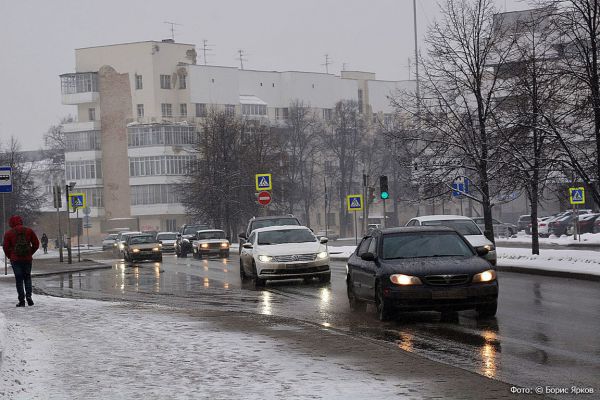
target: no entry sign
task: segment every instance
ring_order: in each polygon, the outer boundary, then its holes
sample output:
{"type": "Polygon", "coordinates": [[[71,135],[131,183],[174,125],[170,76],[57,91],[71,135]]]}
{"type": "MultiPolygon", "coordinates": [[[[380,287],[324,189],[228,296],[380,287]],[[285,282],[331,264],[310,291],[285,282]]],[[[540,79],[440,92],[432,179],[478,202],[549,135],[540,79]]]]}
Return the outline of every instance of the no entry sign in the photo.
{"type": "Polygon", "coordinates": [[[267,191],[260,191],[258,195],[258,200],[259,204],[264,205],[268,205],[271,201],[271,194],[267,191]]]}

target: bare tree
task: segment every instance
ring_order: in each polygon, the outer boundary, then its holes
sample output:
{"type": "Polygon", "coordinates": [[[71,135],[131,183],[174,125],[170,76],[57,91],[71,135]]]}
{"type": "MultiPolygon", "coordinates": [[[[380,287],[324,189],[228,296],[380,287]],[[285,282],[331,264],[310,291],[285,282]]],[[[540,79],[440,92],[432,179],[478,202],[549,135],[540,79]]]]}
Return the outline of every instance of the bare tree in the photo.
{"type": "Polygon", "coordinates": [[[54,176],[64,176],[65,166],[65,152],[67,149],[67,139],[63,129],[63,124],[73,122],[73,116],[67,116],[62,118],[58,124],[50,126],[44,135],[44,153],[45,157],[51,160],[50,169],[50,173],[54,176]]]}
{"type": "Polygon", "coordinates": [[[397,139],[412,143],[411,150],[417,157],[417,178],[422,187],[427,187],[430,192],[423,192],[425,198],[448,196],[452,180],[461,175],[469,178],[473,192],[466,195],[482,205],[487,237],[493,241],[492,209],[495,195],[511,189],[511,180],[503,174],[505,159],[501,146],[508,140],[495,117],[496,108],[501,104],[497,95],[503,88],[497,72],[512,51],[512,46],[506,41],[506,31],[502,18],[493,19],[496,12],[492,0],[446,0],[442,7],[442,20],[430,26],[426,39],[429,55],[421,60],[424,71],[419,98],[408,97],[394,99],[399,112],[407,112],[413,115],[415,123],[412,128],[401,131],[397,139]]]}

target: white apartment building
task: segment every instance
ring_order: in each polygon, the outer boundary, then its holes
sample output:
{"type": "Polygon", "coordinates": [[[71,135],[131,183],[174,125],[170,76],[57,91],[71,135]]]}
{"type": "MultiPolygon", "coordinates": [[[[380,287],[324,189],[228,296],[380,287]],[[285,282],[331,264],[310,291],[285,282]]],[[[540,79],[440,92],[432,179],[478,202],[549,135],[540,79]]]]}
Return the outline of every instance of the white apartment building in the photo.
{"type": "Polygon", "coordinates": [[[66,182],[76,182],[76,192],[86,192],[92,226],[90,233],[96,235],[119,226],[119,221],[135,219],[139,228],[145,230],[173,230],[187,221],[184,208],[178,201],[176,187],[184,175],[186,164],[196,156],[192,150],[198,134],[198,124],[212,106],[240,115],[264,118],[274,122],[286,118],[289,105],[292,101],[299,100],[320,111],[326,120],[330,115],[337,101],[355,99],[364,113],[390,115],[393,111],[389,104],[388,96],[397,90],[414,86],[412,81],[381,81],[375,79],[375,73],[343,71],[340,76],[322,73],[289,71],[285,72],[242,70],[232,67],[197,65],[194,45],[164,40],[131,43],[76,49],[75,72],[61,75],[62,103],[77,106],[77,121],[63,126],[66,137],[66,182]]]}

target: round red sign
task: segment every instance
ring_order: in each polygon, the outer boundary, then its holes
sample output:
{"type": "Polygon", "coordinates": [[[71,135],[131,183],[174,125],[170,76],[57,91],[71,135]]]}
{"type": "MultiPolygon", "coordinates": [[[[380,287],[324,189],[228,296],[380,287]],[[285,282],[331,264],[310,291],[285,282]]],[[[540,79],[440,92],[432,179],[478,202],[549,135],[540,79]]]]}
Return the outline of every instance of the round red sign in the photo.
{"type": "Polygon", "coordinates": [[[271,194],[267,191],[261,191],[258,195],[258,200],[259,204],[264,205],[268,205],[271,201],[271,194]]]}

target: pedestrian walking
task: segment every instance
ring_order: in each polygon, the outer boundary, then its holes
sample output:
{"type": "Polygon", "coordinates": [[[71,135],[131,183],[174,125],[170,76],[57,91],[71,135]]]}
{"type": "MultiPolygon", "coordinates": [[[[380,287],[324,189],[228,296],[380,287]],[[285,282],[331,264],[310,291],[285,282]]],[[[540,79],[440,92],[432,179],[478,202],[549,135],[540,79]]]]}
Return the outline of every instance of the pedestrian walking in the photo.
{"type": "Polygon", "coordinates": [[[4,233],[3,248],[5,256],[9,258],[15,276],[18,299],[17,307],[24,307],[26,299],[29,306],[33,306],[31,273],[32,265],[32,256],[38,250],[40,243],[35,233],[32,229],[23,226],[23,221],[20,216],[14,215],[9,220],[9,225],[11,229],[4,233]]]}
{"type": "Polygon", "coordinates": [[[41,239],[41,244],[45,255],[46,254],[48,253],[47,248],[48,250],[48,238],[46,234],[44,233],[43,232],[41,239]]]}

